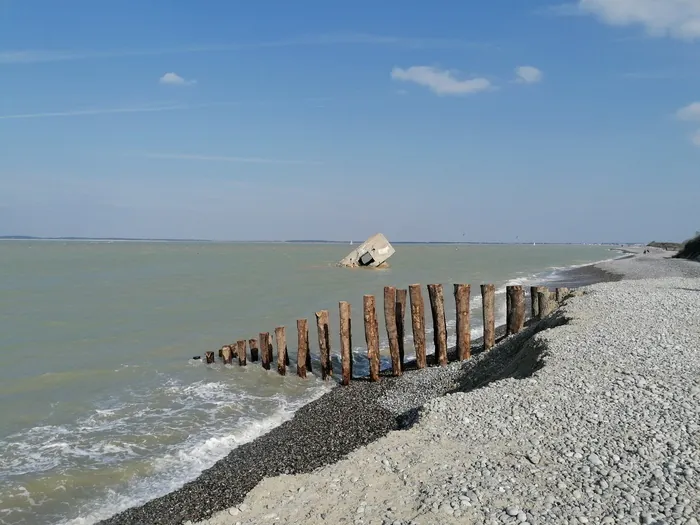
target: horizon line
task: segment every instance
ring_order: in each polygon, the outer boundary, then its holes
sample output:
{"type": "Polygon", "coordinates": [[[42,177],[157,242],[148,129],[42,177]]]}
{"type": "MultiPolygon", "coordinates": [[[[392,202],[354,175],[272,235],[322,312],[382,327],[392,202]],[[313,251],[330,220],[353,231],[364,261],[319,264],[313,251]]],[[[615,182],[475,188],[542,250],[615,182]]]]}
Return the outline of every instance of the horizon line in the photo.
{"type": "MultiPolygon", "coordinates": [[[[360,245],[363,241],[355,242],[351,239],[345,240],[315,239],[262,239],[252,240],[180,238],[119,237],[94,237],[72,236],[40,236],[18,235],[0,235],[0,240],[75,240],[98,241],[148,241],[171,242],[198,242],[221,243],[265,243],[328,244],[347,244],[360,245]]],[[[391,244],[497,244],[520,245],[544,244],[553,245],[559,244],[568,245],[624,245],[649,244],[641,242],[605,242],[601,241],[595,242],[571,241],[565,242],[543,241],[441,241],[418,240],[416,241],[390,241],[391,244]]]]}

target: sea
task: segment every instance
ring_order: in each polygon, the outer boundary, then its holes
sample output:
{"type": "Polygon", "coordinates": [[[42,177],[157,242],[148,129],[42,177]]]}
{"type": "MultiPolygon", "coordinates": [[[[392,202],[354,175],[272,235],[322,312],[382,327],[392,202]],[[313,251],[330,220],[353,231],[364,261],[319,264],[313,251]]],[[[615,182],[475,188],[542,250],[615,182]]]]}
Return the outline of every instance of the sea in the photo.
{"type": "MultiPolygon", "coordinates": [[[[505,319],[505,285],[555,283],[572,274],[571,269],[621,256],[614,247],[573,245],[479,245],[399,244],[387,270],[343,269],[334,265],[353,248],[350,244],[68,241],[13,240],[0,243],[0,525],[88,525],[178,488],[236,448],[292,418],[296,410],[337,386],[336,381],[324,382],[312,374],[305,381],[292,374],[282,377],[250,361],[246,367],[221,365],[218,348],[286,325],[293,367],[296,353],[296,319],[309,319],[311,350],[318,357],[314,313],[325,308],[330,312],[331,354],[338,354],[338,301],[349,301],[353,309],[355,374],[366,370],[361,296],[374,293],[377,298],[383,366],[389,366],[382,302],[384,285],[407,288],[412,283],[443,283],[445,290],[449,343],[455,344],[452,283],[472,284],[472,336],[481,335],[480,283],[496,284],[497,322],[505,319]],[[218,355],[214,366],[195,358],[211,350],[218,355]]],[[[411,357],[410,321],[407,316],[406,354],[411,357]]],[[[427,332],[433,331],[429,311],[426,316],[427,332]]]]}

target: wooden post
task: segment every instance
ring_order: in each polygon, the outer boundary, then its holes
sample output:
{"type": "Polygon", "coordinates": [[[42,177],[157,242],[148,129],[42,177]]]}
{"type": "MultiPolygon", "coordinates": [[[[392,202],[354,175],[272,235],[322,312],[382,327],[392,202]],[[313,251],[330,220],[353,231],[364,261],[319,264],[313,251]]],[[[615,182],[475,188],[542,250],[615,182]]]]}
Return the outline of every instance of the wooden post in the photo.
{"type": "Polygon", "coordinates": [[[483,326],[484,330],[483,343],[484,351],[490,350],[495,344],[495,290],[495,286],[492,284],[481,285],[483,313],[483,326]]]}
{"type": "Polygon", "coordinates": [[[530,287],[531,305],[531,319],[539,319],[539,309],[538,292],[544,287],[534,286],[530,287]]]}
{"type": "Polygon", "coordinates": [[[551,299],[551,293],[546,287],[542,291],[538,290],[537,297],[538,295],[538,319],[543,319],[549,315],[554,309],[551,299]]]}
{"type": "Polygon", "coordinates": [[[236,342],[238,358],[239,366],[246,366],[246,340],[240,340],[236,342]]]}
{"type": "Polygon", "coordinates": [[[315,313],[316,317],[320,355],[322,380],[328,380],[332,375],[332,365],[330,357],[330,345],[329,322],[329,313],[327,310],[323,310],[315,313]]]}
{"type": "Polygon", "coordinates": [[[447,358],[447,335],[446,320],[444,306],[444,297],[443,286],[440,284],[428,284],[428,290],[433,322],[434,343],[435,349],[435,363],[441,366],[446,366],[448,361],[447,358]]]}
{"type": "Polygon", "coordinates": [[[308,373],[312,373],[312,366],[310,346],[310,342],[308,324],[307,322],[306,335],[306,370],[308,373]]]}
{"type": "Polygon", "coordinates": [[[205,356],[206,364],[213,364],[215,361],[215,355],[213,351],[207,351],[206,353],[205,351],[205,356]]]}
{"type": "Polygon", "coordinates": [[[227,345],[223,347],[222,346],[221,352],[224,365],[231,365],[232,363],[232,351],[231,346],[227,345]]]}
{"type": "Polygon", "coordinates": [[[425,336],[425,326],[424,303],[420,284],[413,284],[409,286],[409,290],[413,338],[416,357],[417,368],[425,368],[427,364],[426,359],[425,336]]]}
{"type": "Polygon", "coordinates": [[[523,286],[508,286],[507,289],[508,304],[507,317],[507,335],[517,334],[523,329],[525,314],[525,299],[523,286]]]}
{"type": "Polygon", "coordinates": [[[340,330],[340,343],[342,370],[342,385],[346,386],[350,383],[352,374],[351,329],[351,306],[348,302],[342,301],[339,304],[340,330]]]}
{"type": "Polygon", "coordinates": [[[555,293],[556,291],[556,300],[558,303],[562,303],[565,297],[569,295],[570,291],[568,288],[562,287],[561,288],[557,287],[555,293]]]}
{"type": "Polygon", "coordinates": [[[297,368],[297,375],[301,378],[306,378],[307,374],[307,362],[308,340],[308,323],[306,319],[297,319],[298,343],[297,368]]]}
{"type": "Polygon", "coordinates": [[[398,289],[396,292],[396,306],[395,311],[397,336],[399,347],[399,355],[401,367],[403,370],[405,351],[405,317],[407,297],[407,289],[398,289]]]}
{"type": "Polygon", "coordinates": [[[471,338],[470,315],[470,285],[466,284],[454,284],[454,290],[456,309],[457,352],[460,360],[465,360],[470,358],[471,354],[471,338]]]}
{"type": "Polygon", "coordinates": [[[271,366],[270,361],[269,350],[269,342],[270,336],[269,332],[259,333],[259,350],[260,348],[262,367],[266,370],[270,370],[271,366]]]}
{"type": "Polygon", "coordinates": [[[372,295],[363,295],[365,337],[366,341],[370,372],[370,381],[378,381],[380,368],[379,357],[379,346],[378,323],[376,316],[375,297],[372,295]]]}
{"type": "Polygon", "coordinates": [[[257,362],[258,360],[258,343],[256,339],[252,338],[248,341],[251,357],[251,362],[257,362]]]}
{"type": "Polygon", "coordinates": [[[508,335],[508,321],[512,306],[511,305],[511,296],[508,292],[508,285],[506,288],[506,335],[508,335]]]}
{"type": "Polygon", "coordinates": [[[396,298],[396,288],[391,286],[386,286],[384,289],[384,309],[385,323],[389,345],[392,364],[392,371],[394,376],[398,376],[402,375],[402,364],[401,355],[399,349],[399,345],[396,314],[397,307],[396,298]]]}
{"type": "Polygon", "coordinates": [[[277,366],[279,375],[286,376],[286,367],[285,356],[287,355],[286,334],[286,328],[282,326],[275,328],[275,338],[277,346],[277,366]]]}

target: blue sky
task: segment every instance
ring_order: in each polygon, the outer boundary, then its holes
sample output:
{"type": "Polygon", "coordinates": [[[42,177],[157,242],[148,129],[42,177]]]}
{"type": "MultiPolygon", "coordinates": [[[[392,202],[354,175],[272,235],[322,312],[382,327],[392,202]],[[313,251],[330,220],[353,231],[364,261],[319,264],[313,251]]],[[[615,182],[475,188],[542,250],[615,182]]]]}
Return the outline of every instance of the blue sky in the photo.
{"type": "Polygon", "coordinates": [[[600,242],[617,241],[683,240],[700,228],[700,0],[540,0],[438,1],[184,1],[0,0],[0,235],[172,237],[243,240],[304,238],[359,239],[380,231],[395,240],[600,242]]]}

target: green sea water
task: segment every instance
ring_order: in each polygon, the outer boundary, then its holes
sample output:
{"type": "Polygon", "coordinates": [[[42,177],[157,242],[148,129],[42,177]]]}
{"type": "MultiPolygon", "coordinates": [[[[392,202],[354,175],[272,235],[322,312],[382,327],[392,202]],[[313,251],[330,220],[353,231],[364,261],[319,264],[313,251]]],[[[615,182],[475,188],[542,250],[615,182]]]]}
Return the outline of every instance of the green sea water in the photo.
{"type": "MultiPolygon", "coordinates": [[[[50,241],[0,241],[0,524],[88,524],[179,487],[241,443],[254,438],[293,416],[295,410],[333,387],[312,376],[306,382],[290,375],[283,378],[252,363],[245,367],[206,366],[191,357],[287,325],[291,357],[295,357],[296,319],[310,320],[312,352],[317,354],[313,312],[329,309],[333,352],[337,352],[338,301],[349,301],[353,307],[355,351],[361,371],[364,339],[361,325],[362,294],[376,294],[380,313],[384,285],[444,284],[450,337],[454,341],[452,283],[495,283],[500,290],[507,282],[538,283],[555,278],[565,268],[618,256],[609,247],[564,245],[398,245],[388,270],[348,270],[333,265],[351,250],[349,245],[50,241]]],[[[480,331],[478,288],[472,291],[474,336],[480,331]]],[[[498,295],[498,314],[502,317],[505,298],[498,295]]]]}

